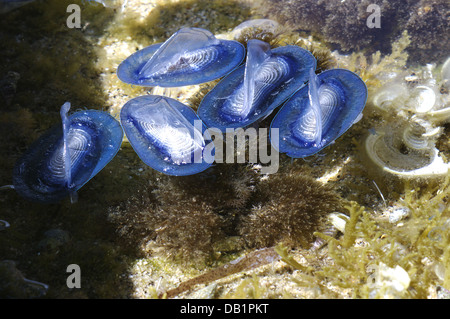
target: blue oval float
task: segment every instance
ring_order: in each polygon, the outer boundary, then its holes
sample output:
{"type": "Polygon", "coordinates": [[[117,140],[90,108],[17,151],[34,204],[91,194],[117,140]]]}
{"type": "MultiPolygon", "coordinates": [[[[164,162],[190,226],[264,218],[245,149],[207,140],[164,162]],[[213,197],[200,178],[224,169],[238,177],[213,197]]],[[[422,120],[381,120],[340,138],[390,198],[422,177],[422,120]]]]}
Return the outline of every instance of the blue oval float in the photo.
{"type": "Polygon", "coordinates": [[[120,117],[122,126],[130,143],[143,162],[155,169],[165,174],[178,176],[195,174],[209,168],[214,160],[214,145],[212,141],[208,143],[204,140],[211,140],[206,127],[191,108],[173,99],[167,97],[154,95],[147,95],[135,98],[127,102],[122,108],[120,117]]]}
{"type": "Polygon", "coordinates": [[[313,70],[310,71],[310,79],[308,85],[297,92],[285,103],[272,121],[271,128],[279,128],[279,141],[272,141],[274,147],[278,146],[280,152],[285,153],[289,156],[295,158],[307,157],[316,153],[333,142],[346,131],[360,118],[367,99],[367,87],[358,75],[346,69],[334,69],[325,71],[317,76],[313,70]]]}
{"type": "Polygon", "coordinates": [[[33,201],[48,203],[57,201],[71,194],[72,201],[76,201],[76,192],[102,169],[116,154],[120,148],[123,137],[123,132],[119,122],[105,112],[93,110],[79,111],[67,117],[67,113],[70,108],[70,103],[66,102],[61,109],[61,115],[63,124],[51,129],[36,141],[16,164],[13,173],[13,181],[14,189],[22,196],[33,201]]]}
{"type": "Polygon", "coordinates": [[[182,28],[163,43],[152,45],[134,53],[121,63],[117,70],[117,75],[122,82],[143,86],[176,87],[204,83],[211,81],[226,75],[241,63],[245,54],[245,49],[242,44],[236,41],[216,39],[212,33],[206,30],[198,28],[182,28]]]}
{"type": "Polygon", "coordinates": [[[268,116],[276,107],[280,105],[308,81],[309,69],[316,68],[316,60],[310,52],[297,46],[290,45],[271,49],[268,43],[257,40],[249,40],[247,47],[247,57],[246,64],[233,71],[211,90],[202,101],[198,109],[198,114],[208,127],[215,127],[225,132],[226,128],[232,128],[245,127],[268,116]]]}

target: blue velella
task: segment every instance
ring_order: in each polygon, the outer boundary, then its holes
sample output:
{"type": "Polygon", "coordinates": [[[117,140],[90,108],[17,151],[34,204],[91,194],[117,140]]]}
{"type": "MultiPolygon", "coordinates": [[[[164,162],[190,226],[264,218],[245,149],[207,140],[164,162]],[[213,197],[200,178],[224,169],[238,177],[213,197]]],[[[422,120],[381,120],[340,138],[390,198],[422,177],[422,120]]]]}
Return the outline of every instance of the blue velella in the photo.
{"type": "Polygon", "coordinates": [[[268,116],[273,110],[287,99],[307,81],[309,76],[309,69],[316,69],[316,60],[310,52],[297,46],[291,45],[270,49],[270,45],[262,41],[253,39],[248,41],[247,48],[247,57],[245,65],[239,67],[224,78],[205,96],[198,109],[198,114],[208,127],[215,127],[224,132],[227,128],[245,127],[268,116]]]}
{"type": "Polygon", "coordinates": [[[236,41],[218,39],[209,31],[198,28],[182,28],[174,34],[164,43],[152,45],[134,53],[120,64],[117,70],[117,75],[122,82],[143,86],[176,87],[204,83],[224,76],[237,67],[242,61],[245,55],[245,49],[242,44],[236,41]]]}
{"type": "Polygon", "coordinates": [[[179,176],[196,174],[210,167],[214,160],[214,145],[206,127],[191,108],[171,98],[155,95],[148,95],[135,98],[127,102],[122,108],[120,117],[122,126],[130,143],[143,162],[153,168],[165,174],[179,176]]]}
{"type": "MultiPolygon", "coordinates": [[[[360,77],[351,71],[344,69],[334,69],[325,71],[317,76],[311,68],[309,83],[295,94],[285,103],[272,121],[271,129],[279,128],[279,151],[293,158],[303,158],[314,154],[333,142],[346,131],[361,117],[367,98],[367,87],[360,77]]],[[[272,143],[277,146],[276,141],[272,143]]]]}
{"type": "Polygon", "coordinates": [[[13,173],[13,187],[22,196],[33,201],[48,203],[55,202],[70,195],[72,202],[76,201],[76,192],[102,169],[117,154],[123,139],[123,131],[119,122],[110,115],[102,111],[92,110],[79,111],[69,116],[67,115],[71,105],[67,101],[61,108],[62,125],[55,126],[38,139],[16,163],[13,173]]]}

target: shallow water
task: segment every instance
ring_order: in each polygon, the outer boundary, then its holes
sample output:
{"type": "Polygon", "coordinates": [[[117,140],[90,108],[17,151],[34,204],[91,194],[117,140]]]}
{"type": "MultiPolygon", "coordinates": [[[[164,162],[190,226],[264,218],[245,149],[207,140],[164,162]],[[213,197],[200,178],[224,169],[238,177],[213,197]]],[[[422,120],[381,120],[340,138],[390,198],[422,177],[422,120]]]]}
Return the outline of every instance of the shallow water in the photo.
{"type": "MultiPolygon", "coordinates": [[[[190,177],[169,177],[153,170],[142,162],[126,140],[112,162],[79,191],[79,202],[71,204],[69,198],[51,206],[28,202],[9,189],[0,191],[0,219],[10,226],[0,228],[0,296],[11,298],[133,298],[154,297],[186,280],[225,264],[256,249],[275,245],[281,241],[294,248],[288,252],[301,263],[325,271],[330,289],[320,291],[297,285],[282,260],[251,270],[260,278],[261,298],[299,297],[418,298],[437,298],[439,289],[448,289],[448,242],[449,187],[443,180],[445,173],[435,177],[413,175],[408,181],[376,164],[367,149],[365,140],[376,132],[393,133],[391,153],[411,157],[401,135],[417,117],[429,120],[439,133],[429,137],[428,144],[447,166],[450,151],[448,115],[444,111],[449,107],[448,72],[441,70],[450,50],[444,35],[449,33],[446,17],[449,1],[373,1],[381,10],[358,1],[330,1],[320,5],[315,1],[254,1],[140,0],[102,4],[90,1],[60,0],[38,0],[2,14],[0,34],[4,44],[0,50],[0,145],[3,150],[0,157],[0,185],[11,184],[14,163],[35,139],[60,120],[59,109],[64,102],[70,101],[74,109],[100,109],[118,117],[121,107],[131,98],[151,93],[170,96],[196,109],[199,100],[214,84],[171,89],[147,89],[122,83],[115,74],[118,64],[138,49],[163,41],[183,26],[202,27],[221,37],[231,39],[233,29],[241,23],[254,18],[269,18],[277,21],[280,29],[270,36],[260,29],[254,35],[286,43],[298,43],[324,58],[323,68],[345,67],[361,76],[368,87],[369,97],[362,119],[333,144],[315,156],[294,160],[280,155],[278,173],[262,176],[258,164],[218,164],[201,174],[190,177]],[[354,242],[329,254],[329,245],[324,244],[318,251],[309,249],[318,246],[314,232],[319,231],[343,239],[341,232],[334,232],[326,217],[336,211],[347,214],[350,200],[365,208],[366,214],[357,218],[354,242]],[[363,270],[373,262],[384,275],[377,278],[379,286],[366,286],[370,273],[353,270],[339,258],[346,253],[349,261],[360,253],[365,248],[370,259],[360,258],[363,270]],[[430,87],[437,101],[426,113],[414,90],[418,86],[430,87]],[[413,279],[406,290],[381,294],[382,289],[405,277],[403,272],[393,270],[398,265],[413,279]],[[81,288],[68,289],[66,268],[73,263],[81,267],[81,288]],[[388,98],[380,108],[374,99],[394,84],[402,87],[401,94],[388,98]],[[317,213],[308,223],[290,222],[286,216],[296,217],[294,210],[317,213]],[[354,280],[340,286],[338,275],[328,267],[337,269],[354,280]],[[24,278],[48,285],[47,292],[28,286],[24,278]],[[72,3],[80,8],[78,28],[76,10],[67,10],[72,3]],[[398,219],[390,218],[400,211],[409,211],[398,219]],[[300,237],[291,237],[298,229],[302,230],[300,237]]],[[[244,288],[252,284],[240,273],[227,281],[215,280],[215,285],[201,298],[254,297],[244,288]]],[[[314,287],[324,278],[314,272],[308,275],[314,287]]],[[[260,128],[269,127],[273,114],[258,124],[260,128]]],[[[182,297],[192,297],[199,289],[194,287],[193,292],[183,293],[182,297]]],[[[9,1],[0,1],[3,9],[9,1]]]]}

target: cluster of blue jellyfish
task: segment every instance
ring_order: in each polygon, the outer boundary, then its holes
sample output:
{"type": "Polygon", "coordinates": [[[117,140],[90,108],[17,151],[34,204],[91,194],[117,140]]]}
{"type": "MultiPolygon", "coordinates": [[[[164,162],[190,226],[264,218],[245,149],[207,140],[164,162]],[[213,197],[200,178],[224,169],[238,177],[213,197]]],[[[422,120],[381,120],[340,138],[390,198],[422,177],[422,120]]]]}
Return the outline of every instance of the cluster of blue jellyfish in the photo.
{"type": "Polygon", "coordinates": [[[217,39],[210,31],[197,28],[182,28],[162,44],[155,44],[134,53],[121,63],[116,71],[119,79],[126,83],[142,86],[178,87],[203,83],[224,77],[204,98],[196,113],[189,107],[171,98],[155,95],[140,96],[130,100],[123,107],[120,114],[120,122],[104,112],[90,110],[78,112],[67,116],[71,104],[65,103],[61,109],[62,125],[55,127],[38,139],[35,143],[15,165],[13,177],[14,187],[19,194],[31,200],[42,202],[55,202],[67,196],[76,201],[76,191],[100,171],[117,153],[121,145],[124,131],[133,148],[144,163],[165,174],[178,176],[195,174],[209,168],[214,160],[214,145],[208,134],[208,128],[215,128],[225,133],[228,128],[244,128],[263,119],[284,103],[272,121],[271,128],[279,129],[278,151],[294,158],[306,157],[319,151],[334,141],[359,119],[367,99],[367,89],[364,82],[355,74],[345,69],[328,70],[316,75],[316,60],[310,52],[297,46],[288,45],[272,49],[269,44],[256,39],[248,41],[247,49],[237,41],[217,39]]]}

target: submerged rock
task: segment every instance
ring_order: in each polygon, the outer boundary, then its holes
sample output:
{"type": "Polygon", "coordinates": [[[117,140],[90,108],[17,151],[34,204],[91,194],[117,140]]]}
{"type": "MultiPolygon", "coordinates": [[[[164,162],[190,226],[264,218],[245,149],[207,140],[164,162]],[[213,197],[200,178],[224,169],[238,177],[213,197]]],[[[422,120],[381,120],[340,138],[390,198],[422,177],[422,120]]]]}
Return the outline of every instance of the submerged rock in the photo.
{"type": "Polygon", "coordinates": [[[446,57],[450,49],[450,42],[444,40],[445,36],[450,33],[450,25],[448,21],[448,0],[408,0],[404,1],[382,0],[348,0],[344,1],[338,0],[302,0],[298,1],[280,0],[270,0],[262,3],[259,9],[281,23],[288,25],[295,30],[301,29],[323,38],[328,42],[334,44],[343,51],[356,51],[368,48],[385,52],[389,50],[390,44],[398,38],[405,29],[412,36],[412,44],[408,51],[410,55],[410,61],[422,63],[426,61],[440,61],[446,57]],[[374,12],[370,10],[369,5],[377,5],[380,12],[380,28],[372,28],[368,26],[367,21],[374,12]]]}

